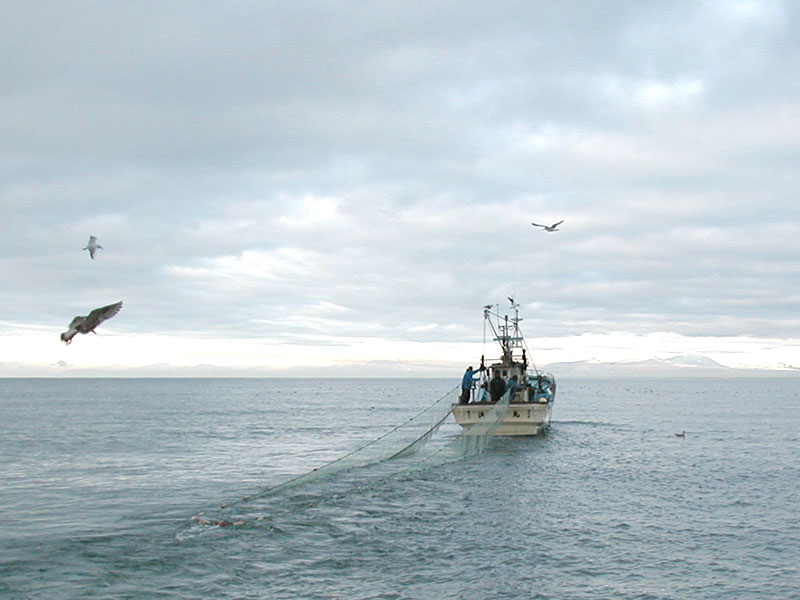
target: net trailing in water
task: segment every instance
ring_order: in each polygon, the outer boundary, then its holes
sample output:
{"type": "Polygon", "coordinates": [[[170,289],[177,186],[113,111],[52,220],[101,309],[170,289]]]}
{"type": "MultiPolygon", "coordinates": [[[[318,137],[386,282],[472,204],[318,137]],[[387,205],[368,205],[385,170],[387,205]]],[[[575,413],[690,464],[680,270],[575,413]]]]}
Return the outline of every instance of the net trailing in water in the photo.
{"type": "MultiPolygon", "coordinates": [[[[317,481],[330,479],[337,475],[369,467],[374,467],[363,474],[363,480],[393,476],[450,462],[482,452],[486,447],[491,436],[502,422],[509,406],[510,398],[507,393],[486,412],[482,421],[443,446],[427,452],[422,451],[450,414],[453,403],[457,401],[460,389],[456,388],[414,416],[379,437],[320,467],[245,497],[227,506],[234,505],[273,495],[317,481]]],[[[355,485],[352,480],[342,483],[346,485],[355,485]]]]}

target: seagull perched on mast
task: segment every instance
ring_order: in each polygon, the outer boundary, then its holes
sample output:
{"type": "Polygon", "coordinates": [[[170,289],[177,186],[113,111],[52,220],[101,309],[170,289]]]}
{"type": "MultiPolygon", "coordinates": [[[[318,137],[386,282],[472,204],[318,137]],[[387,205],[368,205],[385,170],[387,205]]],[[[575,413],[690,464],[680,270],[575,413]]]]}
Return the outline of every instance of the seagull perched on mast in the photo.
{"type": "Polygon", "coordinates": [[[92,310],[88,316],[75,316],[71,322],[67,331],[61,334],[61,340],[69,345],[75,335],[79,333],[86,334],[90,332],[95,333],[95,328],[105,321],[111,318],[117,314],[121,308],[123,303],[121,302],[92,310]]]}
{"type": "Polygon", "coordinates": [[[558,222],[551,225],[547,225],[537,224],[532,222],[531,224],[536,227],[541,227],[546,231],[551,232],[558,231],[558,226],[564,222],[564,220],[562,220],[558,222]]]}
{"type": "Polygon", "coordinates": [[[96,251],[96,249],[104,249],[97,242],[96,236],[90,236],[86,247],[83,248],[83,250],[89,250],[90,258],[93,259],[96,251]]]}

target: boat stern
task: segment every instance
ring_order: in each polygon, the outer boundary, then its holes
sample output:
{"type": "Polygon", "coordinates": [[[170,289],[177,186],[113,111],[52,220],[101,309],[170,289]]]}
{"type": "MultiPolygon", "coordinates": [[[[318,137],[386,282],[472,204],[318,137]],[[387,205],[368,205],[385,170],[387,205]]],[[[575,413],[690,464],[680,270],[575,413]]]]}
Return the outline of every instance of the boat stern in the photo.
{"type": "MultiPolygon", "coordinates": [[[[539,402],[535,403],[513,403],[508,405],[505,416],[494,431],[492,435],[501,436],[532,436],[537,435],[549,427],[552,413],[552,402],[539,402]]],[[[473,404],[457,404],[452,406],[452,412],[456,423],[462,427],[464,435],[470,435],[470,430],[476,425],[480,424],[494,406],[492,403],[475,403],[473,404]]]]}

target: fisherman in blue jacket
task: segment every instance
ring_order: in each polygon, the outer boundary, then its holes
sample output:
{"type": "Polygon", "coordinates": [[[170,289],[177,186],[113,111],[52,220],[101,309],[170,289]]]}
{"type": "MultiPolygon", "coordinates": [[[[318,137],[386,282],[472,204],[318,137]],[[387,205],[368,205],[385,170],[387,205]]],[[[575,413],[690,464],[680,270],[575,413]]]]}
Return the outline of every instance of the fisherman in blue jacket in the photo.
{"type": "Polygon", "coordinates": [[[473,367],[470,365],[465,372],[462,379],[461,388],[460,404],[465,404],[469,403],[472,386],[474,381],[477,381],[478,375],[473,373],[473,367]]]}

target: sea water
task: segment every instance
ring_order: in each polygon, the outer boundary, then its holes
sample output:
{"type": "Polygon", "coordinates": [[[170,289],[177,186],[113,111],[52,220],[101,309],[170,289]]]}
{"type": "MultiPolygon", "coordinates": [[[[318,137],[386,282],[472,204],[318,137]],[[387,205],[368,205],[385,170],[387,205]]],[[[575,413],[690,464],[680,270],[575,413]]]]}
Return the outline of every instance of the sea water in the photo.
{"type": "MultiPolygon", "coordinates": [[[[800,597],[800,379],[621,379],[560,381],[551,430],[535,438],[494,438],[483,453],[386,477],[366,466],[346,473],[347,485],[313,479],[285,494],[258,496],[275,485],[321,466],[386,433],[451,390],[459,381],[394,379],[4,379],[0,389],[0,599],[234,598],[239,599],[397,599],[494,598],[781,599],[800,597]]],[[[430,443],[446,444],[459,435],[458,427],[448,421],[430,443]]]]}

